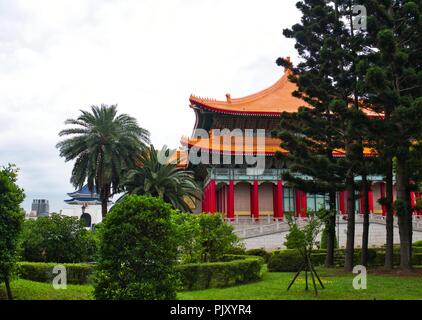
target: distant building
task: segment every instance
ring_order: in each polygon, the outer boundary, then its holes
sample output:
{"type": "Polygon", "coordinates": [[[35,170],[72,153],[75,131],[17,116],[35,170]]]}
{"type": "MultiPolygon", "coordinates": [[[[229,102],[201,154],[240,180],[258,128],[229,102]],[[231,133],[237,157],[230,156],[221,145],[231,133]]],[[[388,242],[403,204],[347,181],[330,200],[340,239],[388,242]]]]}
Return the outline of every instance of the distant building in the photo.
{"type": "MultiPolygon", "coordinates": [[[[86,227],[92,227],[92,225],[96,224],[102,221],[101,204],[100,197],[96,190],[95,185],[93,190],[89,190],[88,185],[85,185],[80,189],[67,195],[72,199],[64,200],[64,202],[69,206],[61,210],[61,214],[69,216],[75,216],[83,220],[86,227]]],[[[110,200],[109,205],[113,204],[110,200]]]]}
{"type": "Polygon", "coordinates": [[[34,216],[34,215],[38,217],[39,216],[48,216],[50,212],[49,205],[49,201],[45,199],[34,199],[32,203],[31,211],[31,215],[34,216]]]}

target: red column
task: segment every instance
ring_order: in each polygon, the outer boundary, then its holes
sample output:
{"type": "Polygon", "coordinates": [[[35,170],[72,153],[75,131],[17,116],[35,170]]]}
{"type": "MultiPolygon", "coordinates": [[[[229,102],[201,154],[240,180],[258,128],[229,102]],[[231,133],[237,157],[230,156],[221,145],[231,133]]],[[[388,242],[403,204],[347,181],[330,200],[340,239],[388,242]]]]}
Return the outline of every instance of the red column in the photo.
{"type": "Polygon", "coordinates": [[[307,215],[307,203],[306,192],[302,191],[301,192],[301,198],[300,196],[301,202],[301,215],[302,217],[306,217],[307,215]]]}
{"type": "MultiPolygon", "coordinates": [[[[383,182],[381,182],[380,185],[380,192],[381,198],[385,199],[386,197],[385,187],[385,183],[383,182]]],[[[383,203],[382,208],[382,216],[386,216],[386,207],[383,203]]]]}
{"type": "Polygon", "coordinates": [[[295,208],[296,212],[295,212],[297,217],[302,216],[301,214],[302,208],[301,195],[301,191],[299,190],[295,190],[295,208]]]}
{"type": "Polygon", "coordinates": [[[348,204],[348,191],[346,191],[344,192],[345,198],[345,211],[344,211],[347,216],[348,204]]]}
{"type": "Polygon", "coordinates": [[[416,205],[416,197],[415,192],[410,192],[411,203],[412,213],[413,214],[417,213],[416,212],[414,209],[416,205]]]}
{"type": "Polygon", "coordinates": [[[368,193],[369,203],[369,212],[372,213],[374,212],[374,203],[372,187],[370,185],[368,193]]]}
{"type": "Polygon", "coordinates": [[[339,210],[342,215],[344,215],[346,211],[345,208],[345,191],[340,191],[339,194],[339,210]]]}
{"type": "Polygon", "coordinates": [[[254,180],[252,188],[251,201],[251,212],[252,216],[256,219],[259,218],[259,202],[258,185],[258,181],[256,180],[254,180]]]}
{"type": "MultiPolygon", "coordinates": [[[[420,198],[421,198],[421,194],[420,192],[416,192],[415,195],[415,202],[417,203],[420,198]]],[[[416,213],[418,215],[422,215],[422,210],[417,210],[416,213]]]]}
{"type": "Polygon", "coordinates": [[[209,183],[209,207],[208,209],[210,213],[215,214],[216,202],[215,195],[216,197],[215,186],[215,180],[211,180],[209,183]]]}
{"type": "Polygon", "coordinates": [[[233,218],[234,220],[234,181],[232,180],[230,180],[229,184],[227,202],[227,217],[232,220],[233,218]]]}
{"type": "Polygon", "coordinates": [[[278,219],[282,219],[283,217],[283,185],[281,180],[280,179],[277,183],[277,194],[276,192],[277,198],[276,197],[277,206],[277,217],[278,219]]]}

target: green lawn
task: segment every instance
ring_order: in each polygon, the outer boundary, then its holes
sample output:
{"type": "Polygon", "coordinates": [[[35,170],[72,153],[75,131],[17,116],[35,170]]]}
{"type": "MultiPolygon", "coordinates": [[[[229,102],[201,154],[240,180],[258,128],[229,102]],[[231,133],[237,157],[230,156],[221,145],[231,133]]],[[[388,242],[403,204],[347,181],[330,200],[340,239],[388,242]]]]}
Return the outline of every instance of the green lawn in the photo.
{"type": "MultiPolygon", "coordinates": [[[[55,290],[50,283],[44,283],[20,279],[19,279],[12,282],[11,284],[13,295],[16,300],[86,300],[93,299],[91,292],[92,292],[92,286],[88,285],[68,285],[67,289],[55,290]]],[[[6,295],[4,288],[4,284],[1,284],[0,291],[0,299],[5,299],[6,295]]]]}
{"type": "MultiPolygon", "coordinates": [[[[214,299],[231,300],[229,299],[252,300],[279,299],[284,300],[321,299],[333,300],[338,299],[415,299],[422,300],[422,274],[406,276],[394,274],[381,274],[371,271],[368,276],[367,290],[354,290],[352,286],[353,275],[345,274],[338,270],[328,270],[320,269],[319,272],[325,285],[326,289],[320,291],[320,296],[316,298],[311,290],[307,293],[304,289],[305,285],[304,277],[299,279],[288,293],[286,289],[293,275],[292,273],[265,273],[262,281],[245,285],[222,289],[212,289],[178,293],[178,299],[197,299],[201,300],[214,299]]],[[[66,290],[54,290],[51,284],[18,279],[12,282],[12,287],[15,298],[33,300],[44,299],[53,300],[92,299],[92,285],[68,285],[66,290]]],[[[5,298],[4,285],[0,286],[0,299],[5,298]]]]}
{"type": "Polygon", "coordinates": [[[287,288],[293,276],[293,273],[266,273],[263,277],[263,281],[245,285],[230,288],[218,289],[211,289],[198,291],[184,292],[178,294],[178,299],[196,299],[200,300],[205,299],[217,299],[228,300],[232,299],[247,300],[306,300],[311,299],[332,300],[343,299],[341,300],[378,299],[415,299],[422,300],[422,276],[406,276],[369,274],[367,281],[367,290],[355,290],[352,285],[353,275],[347,275],[337,270],[320,270],[319,273],[326,288],[320,291],[320,295],[316,298],[313,291],[305,291],[305,281],[304,277],[299,277],[292,288],[287,292],[287,288]]]}

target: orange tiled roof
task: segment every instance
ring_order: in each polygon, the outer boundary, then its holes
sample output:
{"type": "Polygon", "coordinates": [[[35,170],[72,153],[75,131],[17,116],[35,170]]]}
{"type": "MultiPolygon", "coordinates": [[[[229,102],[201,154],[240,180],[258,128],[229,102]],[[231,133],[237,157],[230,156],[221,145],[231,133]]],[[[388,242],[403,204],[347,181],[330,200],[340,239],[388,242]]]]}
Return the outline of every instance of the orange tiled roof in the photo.
{"type": "MultiPolygon", "coordinates": [[[[307,106],[307,103],[301,99],[292,96],[292,93],[297,90],[297,85],[289,81],[288,77],[291,72],[289,70],[285,70],[281,78],[272,86],[264,90],[248,96],[240,98],[231,98],[230,94],[226,94],[226,101],[222,101],[214,99],[197,97],[198,96],[191,95],[189,100],[190,100],[191,105],[198,105],[206,109],[217,112],[231,114],[244,114],[273,116],[277,116],[283,112],[296,112],[300,106],[307,106]]],[[[369,109],[362,103],[361,107],[366,114],[370,117],[382,117],[382,115],[375,113],[369,109]]]]}
{"type": "Polygon", "coordinates": [[[226,95],[226,101],[221,101],[199,97],[192,95],[190,97],[190,101],[192,105],[199,105],[207,109],[219,112],[234,114],[244,113],[249,114],[264,115],[268,115],[272,116],[277,115],[285,111],[288,112],[295,112],[301,106],[307,104],[302,100],[292,96],[292,92],[296,90],[297,86],[288,80],[289,71],[285,71],[282,77],[275,84],[268,88],[257,93],[241,98],[231,98],[229,94],[226,95]]]}

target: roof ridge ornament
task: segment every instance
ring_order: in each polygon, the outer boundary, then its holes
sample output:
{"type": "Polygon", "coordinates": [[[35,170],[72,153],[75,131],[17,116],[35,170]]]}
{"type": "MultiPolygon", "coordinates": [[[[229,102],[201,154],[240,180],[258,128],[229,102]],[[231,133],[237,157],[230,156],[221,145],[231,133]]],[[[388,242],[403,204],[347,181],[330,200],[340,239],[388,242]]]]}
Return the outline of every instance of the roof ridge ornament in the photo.
{"type": "Polygon", "coordinates": [[[228,103],[231,103],[232,101],[230,93],[226,93],[226,99],[228,103]]]}
{"type": "MultiPolygon", "coordinates": [[[[286,61],[287,61],[290,66],[291,64],[291,57],[290,56],[286,56],[286,61]]],[[[289,67],[285,67],[285,71],[284,69],[285,73],[287,72],[291,72],[290,71],[289,67]]]]}

